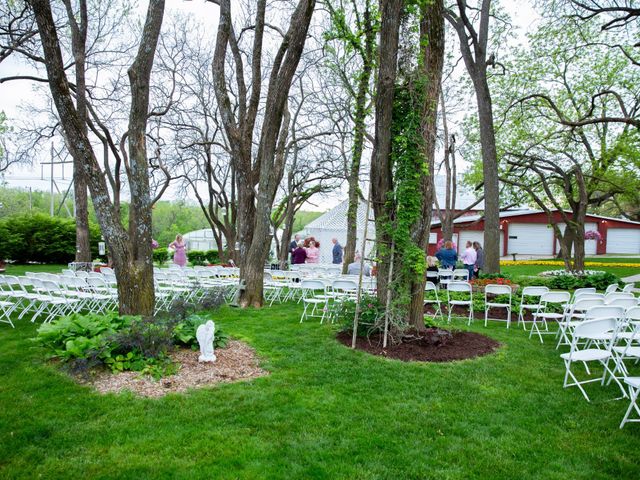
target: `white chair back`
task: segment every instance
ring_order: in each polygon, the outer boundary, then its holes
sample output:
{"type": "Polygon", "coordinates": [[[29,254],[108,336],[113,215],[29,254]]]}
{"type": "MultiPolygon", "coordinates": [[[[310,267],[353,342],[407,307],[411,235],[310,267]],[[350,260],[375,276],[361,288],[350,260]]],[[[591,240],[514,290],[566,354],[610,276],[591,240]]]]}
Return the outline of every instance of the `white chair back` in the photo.
{"type": "Polygon", "coordinates": [[[472,288],[470,283],[462,281],[450,281],[447,286],[447,290],[451,291],[452,292],[467,292],[471,293],[472,292],[472,288]]]}
{"type": "Polygon", "coordinates": [[[614,292],[616,293],[612,293],[605,295],[605,304],[609,304],[615,300],[623,298],[635,298],[633,294],[632,293],[614,292]]]}
{"type": "Polygon", "coordinates": [[[622,292],[627,293],[632,293],[634,288],[634,284],[632,283],[628,283],[630,284],[627,284],[623,287],[622,292]]]}
{"type": "Polygon", "coordinates": [[[469,279],[469,271],[465,269],[456,269],[453,271],[452,280],[455,281],[468,281],[469,279]]]}
{"type": "Polygon", "coordinates": [[[608,286],[607,287],[605,290],[605,295],[615,292],[618,290],[618,284],[612,284],[608,286]]]}
{"type": "Polygon", "coordinates": [[[625,312],[624,308],[619,306],[603,305],[595,306],[588,309],[585,313],[585,320],[590,320],[604,318],[615,318],[619,319],[624,317],[625,312]]]}
{"type": "Polygon", "coordinates": [[[626,318],[631,321],[640,321],[640,306],[634,306],[636,307],[629,308],[626,310],[625,315],[626,318]]]}
{"type": "Polygon", "coordinates": [[[485,286],[485,295],[507,295],[511,296],[512,290],[510,286],[506,285],[493,284],[489,284],[485,286]]]}
{"type": "Polygon", "coordinates": [[[608,303],[608,305],[617,306],[621,306],[626,309],[629,308],[634,307],[638,305],[638,300],[635,298],[617,298],[608,303]]]}

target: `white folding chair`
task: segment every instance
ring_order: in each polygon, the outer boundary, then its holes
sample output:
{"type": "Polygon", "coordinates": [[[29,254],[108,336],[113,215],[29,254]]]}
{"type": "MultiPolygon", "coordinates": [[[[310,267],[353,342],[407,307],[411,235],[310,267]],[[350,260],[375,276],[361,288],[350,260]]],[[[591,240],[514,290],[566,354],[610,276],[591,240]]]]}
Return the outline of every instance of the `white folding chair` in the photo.
{"type": "Polygon", "coordinates": [[[610,293],[605,295],[605,304],[609,304],[612,302],[616,300],[623,299],[635,299],[635,296],[631,293],[617,292],[613,292],[615,293],[610,293]]]}
{"type": "Polygon", "coordinates": [[[635,422],[640,422],[640,408],[638,405],[638,399],[640,391],[640,377],[624,377],[624,383],[628,386],[630,403],[628,409],[625,414],[620,425],[621,429],[626,423],[635,422]],[[630,414],[634,409],[638,417],[634,418],[630,418],[630,414]]]}
{"type": "Polygon", "coordinates": [[[569,337],[575,327],[585,319],[586,312],[593,307],[603,305],[603,298],[584,298],[581,295],[569,308],[564,318],[559,321],[559,328],[558,333],[559,339],[556,348],[557,350],[561,344],[569,345],[570,343],[569,337]]]}
{"type": "Polygon", "coordinates": [[[453,270],[440,268],[438,271],[439,281],[439,286],[442,287],[446,288],[446,286],[452,279],[453,274],[453,270]]]}
{"type": "Polygon", "coordinates": [[[453,307],[457,306],[468,307],[469,311],[468,322],[469,326],[473,320],[473,310],[472,287],[470,283],[466,282],[458,282],[452,281],[447,284],[448,321],[450,324],[453,307]],[[465,297],[456,299],[451,297],[451,293],[458,293],[465,297]]]}
{"type": "Polygon", "coordinates": [[[608,286],[607,287],[605,290],[605,295],[615,292],[618,290],[618,284],[612,284],[608,286]]]}
{"type": "Polygon", "coordinates": [[[539,309],[539,301],[542,294],[549,292],[549,288],[545,286],[531,286],[527,287],[524,287],[522,291],[520,303],[520,309],[518,317],[518,325],[522,322],[524,330],[526,331],[526,323],[524,317],[527,310],[533,312],[539,309]],[[536,303],[530,303],[530,299],[536,299],[536,303]]]}
{"type": "Polygon", "coordinates": [[[584,288],[579,288],[574,291],[572,297],[572,301],[574,301],[580,296],[584,294],[593,294],[597,293],[596,288],[591,287],[588,287],[584,288]]]}
{"type": "Polygon", "coordinates": [[[486,328],[488,321],[488,315],[490,308],[504,308],[507,312],[507,328],[509,328],[511,323],[512,297],[512,290],[509,285],[489,284],[485,286],[485,321],[484,325],[486,328]],[[508,303],[500,302],[496,301],[495,297],[503,295],[508,296],[508,303]]]}
{"type": "Polygon", "coordinates": [[[632,283],[629,283],[624,286],[622,290],[623,293],[633,293],[634,287],[636,286],[632,283]]]}
{"type": "Polygon", "coordinates": [[[453,270],[452,279],[454,281],[469,281],[469,271],[466,269],[455,269],[453,270]]]}
{"type": "Polygon", "coordinates": [[[561,354],[560,357],[564,360],[566,369],[563,386],[565,388],[573,386],[577,386],[580,390],[587,401],[591,401],[583,387],[584,384],[600,381],[603,386],[608,373],[618,385],[622,392],[623,396],[627,396],[623,387],[609,367],[609,361],[613,358],[612,347],[615,340],[615,333],[618,328],[618,323],[616,318],[602,318],[601,319],[584,321],[574,329],[570,352],[561,354]],[[601,364],[604,370],[602,377],[589,379],[580,381],[571,369],[571,365],[576,362],[585,363],[590,362],[597,362],[601,364]],[[606,335],[610,335],[611,339],[604,348],[587,348],[579,349],[579,343],[582,340],[588,340],[599,339],[606,335]],[[573,383],[569,383],[569,378],[573,379],[573,383]]]}
{"type": "Polygon", "coordinates": [[[534,332],[538,335],[541,343],[543,343],[543,339],[542,335],[555,334],[557,332],[549,330],[548,321],[553,321],[560,322],[564,317],[571,295],[569,292],[559,291],[550,291],[541,295],[538,309],[532,313],[533,317],[529,338],[531,338],[534,332]],[[544,332],[540,330],[540,324],[544,328],[544,332]]]}
{"type": "Polygon", "coordinates": [[[617,340],[620,345],[614,345],[612,350],[616,357],[616,368],[613,373],[622,372],[624,377],[628,376],[629,372],[625,364],[625,360],[635,360],[636,365],[640,360],[640,305],[626,310],[624,313],[624,322],[620,325],[620,330],[617,335],[617,340]]]}
{"type": "Polygon", "coordinates": [[[435,304],[437,308],[436,309],[433,315],[433,319],[434,318],[439,315],[443,319],[443,314],[441,308],[441,303],[438,294],[438,289],[434,283],[428,280],[425,284],[425,293],[424,302],[425,306],[428,304],[435,304]],[[431,294],[432,291],[434,298],[427,298],[427,294],[431,294]]]}
{"type": "Polygon", "coordinates": [[[306,318],[313,317],[319,317],[322,324],[323,322],[328,310],[328,298],[327,291],[325,283],[320,280],[303,280],[300,284],[302,297],[301,297],[304,307],[300,322],[301,324],[306,318]],[[308,310],[311,306],[311,311],[308,310]]]}
{"type": "Polygon", "coordinates": [[[620,306],[626,309],[638,306],[638,299],[634,298],[617,298],[612,300],[607,304],[614,306],[620,306]]]}

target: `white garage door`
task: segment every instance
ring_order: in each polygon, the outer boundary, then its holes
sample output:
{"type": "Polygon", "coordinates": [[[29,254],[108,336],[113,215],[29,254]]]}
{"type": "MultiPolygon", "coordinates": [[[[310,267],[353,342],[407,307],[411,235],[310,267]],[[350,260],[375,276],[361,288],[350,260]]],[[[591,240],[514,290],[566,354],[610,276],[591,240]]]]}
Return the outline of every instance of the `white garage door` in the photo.
{"type": "Polygon", "coordinates": [[[508,230],[508,253],[526,254],[533,255],[553,255],[553,242],[554,240],[553,229],[544,224],[522,224],[514,223],[509,225],[508,230]]]}
{"type": "Polygon", "coordinates": [[[624,229],[626,228],[609,228],[607,231],[607,238],[606,253],[615,253],[640,254],[640,229],[634,228],[624,229]]]}
{"type": "MultiPolygon", "coordinates": [[[[585,255],[597,255],[597,240],[585,240],[585,255]]],[[[585,223],[585,231],[597,231],[597,224],[593,223],[585,223]]],[[[566,225],[562,222],[559,226],[563,234],[565,230],[566,225]]],[[[560,251],[560,246],[558,241],[556,239],[556,252],[559,253],[560,251]]]]}
{"type": "MultiPolygon", "coordinates": [[[[459,251],[464,250],[467,240],[472,242],[477,241],[484,247],[484,231],[473,231],[469,230],[467,231],[461,231],[459,235],[459,251]]],[[[500,256],[502,256],[504,249],[504,237],[501,231],[500,240],[500,256]]]]}

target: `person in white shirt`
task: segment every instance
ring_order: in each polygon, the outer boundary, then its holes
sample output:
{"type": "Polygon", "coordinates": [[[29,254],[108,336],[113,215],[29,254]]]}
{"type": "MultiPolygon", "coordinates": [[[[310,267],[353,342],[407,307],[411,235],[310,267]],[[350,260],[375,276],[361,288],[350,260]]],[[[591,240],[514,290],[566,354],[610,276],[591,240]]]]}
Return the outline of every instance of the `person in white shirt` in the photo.
{"type": "Polygon", "coordinates": [[[477,258],[477,253],[473,246],[471,241],[466,241],[466,248],[460,257],[464,265],[464,268],[468,270],[469,274],[469,279],[470,281],[473,277],[475,265],[477,258]]]}
{"type": "MultiPolygon", "coordinates": [[[[357,252],[354,257],[354,261],[348,265],[347,274],[350,275],[360,275],[361,259],[361,255],[357,252]]],[[[369,265],[365,263],[363,267],[363,276],[371,276],[371,270],[369,265]]]]}

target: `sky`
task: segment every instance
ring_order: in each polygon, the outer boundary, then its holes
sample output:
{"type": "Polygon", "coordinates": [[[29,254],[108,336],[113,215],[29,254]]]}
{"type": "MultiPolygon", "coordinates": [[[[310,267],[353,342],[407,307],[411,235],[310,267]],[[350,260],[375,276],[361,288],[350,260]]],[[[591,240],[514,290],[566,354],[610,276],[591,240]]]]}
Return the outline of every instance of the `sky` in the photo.
{"type": "MultiPolygon", "coordinates": [[[[28,115],[22,110],[22,106],[29,102],[45,105],[44,101],[38,102],[32,81],[11,81],[0,84],[0,111],[5,111],[10,123],[28,121],[28,115]]],[[[38,161],[49,161],[50,154],[48,148],[34,154],[34,165],[15,167],[6,172],[3,181],[9,186],[49,191],[51,183],[50,166],[40,166],[38,161]]],[[[204,0],[185,1],[181,0],[168,0],[166,8],[166,15],[178,13],[193,14],[207,24],[211,23],[210,35],[215,35],[218,12],[218,6],[204,0]]],[[[536,21],[537,16],[529,1],[518,1],[511,0],[501,2],[510,15],[518,33],[515,42],[522,42],[525,34],[536,21]]],[[[324,211],[336,205],[347,197],[344,189],[312,202],[303,209],[324,211]]],[[[28,73],[28,69],[16,59],[11,57],[0,64],[0,77],[28,73]]],[[[64,191],[69,185],[71,173],[71,165],[54,167],[54,178],[57,189],[64,191]]],[[[178,197],[178,192],[169,190],[165,199],[174,199],[178,197]]],[[[147,3],[143,0],[138,4],[138,9],[143,16],[147,3]]]]}

